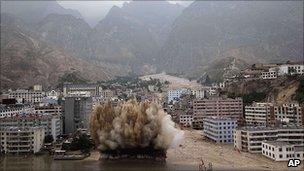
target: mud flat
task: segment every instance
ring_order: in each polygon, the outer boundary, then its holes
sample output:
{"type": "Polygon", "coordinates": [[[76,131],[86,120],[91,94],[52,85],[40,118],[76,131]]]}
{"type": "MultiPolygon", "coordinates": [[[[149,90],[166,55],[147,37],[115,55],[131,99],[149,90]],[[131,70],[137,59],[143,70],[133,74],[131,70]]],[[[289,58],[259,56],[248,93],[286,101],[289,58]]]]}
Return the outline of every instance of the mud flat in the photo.
{"type": "Polygon", "coordinates": [[[140,79],[145,80],[149,80],[150,78],[154,79],[158,79],[163,82],[167,81],[171,84],[169,84],[169,88],[199,88],[202,86],[194,80],[195,81],[189,81],[188,79],[184,78],[182,78],[165,74],[166,73],[159,73],[161,74],[147,75],[140,77],[140,79]]]}
{"type": "Polygon", "coordinates": [[[173,149],[169,149],[167,152],[167,163],[183,165],[183,164],[187,164],[198,167],[202,159],[205,165],[208,165],[208,163],[212,163],[213,170],[278,170],[304,170],[303,161],[300,167],[294,168],[287,168],[287,162],[276,162],[269,159],[265,157],[260,154],[252,154],[244,152],[239,152],[233,148],[233,144],[229,144],[223,145],[217,144],[204,139],[201,134],[201,131],[193,130],[185,130],[185,137],[181,143],[180,147],[173,149]]]}

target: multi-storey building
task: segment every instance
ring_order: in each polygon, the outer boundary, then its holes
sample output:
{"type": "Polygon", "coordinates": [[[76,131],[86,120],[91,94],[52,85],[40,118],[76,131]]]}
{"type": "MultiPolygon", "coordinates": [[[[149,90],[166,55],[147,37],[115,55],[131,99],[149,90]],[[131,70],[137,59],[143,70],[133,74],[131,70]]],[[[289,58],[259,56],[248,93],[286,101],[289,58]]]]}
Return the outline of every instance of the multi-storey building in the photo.
{"type": "Polygon", "coordinates": [[[9,94],[9,98],[15,98],[15,99],[24,101],[26,103],[40,103],[42,100],[44,96],[45,98],[45,92],[41,91],[37,91],[23,90],[18,90],[14,91],[10,91],[9,94]]]}
{"type": "Polygon", "coordinates": [[[234,134],[234,147],[240,150],[247,151],[253,153],[261,153],[262,149],[262,142],[264,141],[268,141],[287,142],[293,144],[299,144],[304,143],[304,129],[303,127],[295,126],[283,126],[279,127],[243,127],[235,129],[234,134]]]}
{"type": "Polygon", "coordinates": [[[91,96],[99,96],[102,90],[102,87],[100,85],[96,84],[75,84],[65,83],[63,86],[63,94],[64,96],[68,96],[70,94],[78,94],[82,92],[86,92],[90,93],[91,96]]]}
{"type": "Polygon", "coordinates": [[[114,97],[114,92],[111,90],[103,90],[101,91],[101,95],[105,100],[109,100],[114,97]]]}
{"type": "Polygon", "coordinates": [[[168,93],[168,103],[173,102],[179,99],[182,94],[185,94],[189,92],[189,90],[184,88],[180,88],[182,89],[169,90],[168,93]]]}
{"type": "Polygon", "coordinates": [[[187,127],[191,127],[192,125],[193,120],[193,116],[191,115],[180,115],[179,118],[179,123],[184,126],[187,127]]]}
{"type": "Polygon", "coordinates": [[[204,136],[210,139],[215,142],[226,143],[233,143],[233,131],[237,126],[237,120],[235,119],[219,117],[207,117],[203,119],[204,123],[204,136]]]}
{"type": "Polygon", "coordinates": [[[21,154],[36,153],[40,151],[43,145],[44,138],[45,136],[45,132],[43,127],[8,127],[0,129],[0,136],[1,134],[0,143],[0,151],[1,153],[10,154],[21,154]]]}
{"type": "Polygon", "coordinates": [[[196,99],[201,99],[206,97],[207,91],[206,89],[192,89],[191,92],[191,94],[195,96],[196,99]]]}
{"type": "Polygon", "coordinates": [[[56,115],[61,116],[62,114],[62,106],[58,105],[48,105],[44,106],[36,106],[35,108],[35,112],[36,114],[45,115],[45,114],[56,115]]]}
{"type": "Polygon", "coordinates": [[[245,119],[247,124],[250,125],[256,125],[254,126],[263,125],[269,125],[273,124],[277,121],[287,122],[289,124],[299,125],[303,125],[304,114],[304,110],[299,106],[299,104],[294,103],[279,105],[271,103],[253,103],[253,104],[249,106],[245,106],[245,119]]]}
{"type": "Polygon", "coordinates": [[[18,115],[10,117],[2,118],[0,118],[0,128],[15,127],[33,127],[38,126],[43,127],[45,131],[45,135],[52,135],[54,140],[56,140],[57,136],[62,134],[62,122],[60,116],[56,115],[47,114],[43,115],[33,114],[26,114],[24,115],[18,115]]]}
{"type": "Polygon", "coordinates": [[[9,117],[16,115],[22,114],[33,113],[35,110],[33,106],[26,104],[13,104],[9,105],[0,105],[0,118],[9,117]]]}
{"type": "Polygon", "coordinates": [[[65,99],[63,103],[63,111],[64,123],[63,125],[65,134],[72,133],[73,133],[78,129],[84,129],[88,128],[89,122],[90,114],[92,110],[92,97],[84,96],[78,96],[74,97],[73,96],[69,97],[65,97],[65,99]]]}
{"type": "Polygon", "coordinates": [[[263,155],[273,160],[278,161],[287,161],[291,159],[298,159],[303,160],[304,158],[304,144],[292,144],[285,142],[266,141],[265,141],[263,142],[262,143],[262,155],[263,155]]]}
{"type": "Polygon", "coordinates": [[[261,78],[264,79],[276,79],[277,77],[277,72],[276,71],[268,70],[270,71],[265,71],[261,73],[261,78]]]}
{"type": "Polygon", "coordinates": [[[227,117],[234,119],[241,119],[243,116],[243,103],[241,98],[232,99],[230,98],[212,98],[208,99],[195,99],[193,102],[193,128],[199,129],[203,128],[203,119],[210,116],[227,117]]]}
{"type": "Polygon", "coordinates": [[[42,91],[42,85],[37,85],[39,84],[35,85],[34,84],[33,89],[35,91],[42,91]]]}
{"type": "Polygon", "coordinates": [[[278,74],[279,76],[284,75],[289,75],[304,74],[304,65],[296,64],[283,64],[285,65],[280,65],[278,68],[278,74]]]}

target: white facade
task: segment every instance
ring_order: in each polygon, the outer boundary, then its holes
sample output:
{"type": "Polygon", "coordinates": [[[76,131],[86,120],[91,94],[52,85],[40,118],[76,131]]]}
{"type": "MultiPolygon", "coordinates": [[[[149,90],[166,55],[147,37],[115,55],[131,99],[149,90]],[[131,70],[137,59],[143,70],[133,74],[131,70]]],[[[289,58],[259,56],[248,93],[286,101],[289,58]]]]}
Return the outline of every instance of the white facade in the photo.
{"type": "Polygon", "coordinates": [[[179,99],[181,95],[186,93],[189,91],[186,89],[177,89],[173,90],[169,90],[168,93],[168,103],[172,102],[171,101],[173,102],[179,99]]]}
{"type": "Polygon", "coordinates": [[[101,93],[102,96],[105,100],[109,100],[113,98],[114,96],[114,92],[111,90],[102,90],[101,93]]]}
{"type": "Polygon", "coordinates": [[[40,127],[8,127],[0,130],[0,136],[1,134],[0,142],[1,152],[5,153],[6,154],[19,154],[36,153],[40,151],[43,146],[43,145],[45,134],[44,128],[40,127]]]}
{"type": "Polygon", "coordinates": [[[60,94],[61,93],[54,91],[56,90],[52,90],[46,93],[47,98],[55,100],[58,100],[58,98],[60,94]]]}
{"type": "Polygon", "coordinates": [[[234,147],[240,150],[247,151],[253,153],[261,153],[262,151],[262,142],[265,141],[270,141],[285,142],[295,144],[300,144],[304,143],[304,128],[302,127],[292,126],[286,127],[288,126],[284,127],[275,128],[271,127],[244,127],[235,129],[234,134],[234,147]]]}
{"type": "Polygon", "coordinates": [[[10,127],[25,127],[29,126],[32,127],[36,126],[43,127],[45,132],[45,135],[52,135],[54,140],[55,141],[58,135],[62,134],[62,121],[60,117],[55,115],[37,115],[27,114],[29,115],[17,116],[9,117],[0,119],[0,128],[2,129],[10,127]]]}
{"type": "Polygon", "coordinates": [[[195,89],[191,90],[192,95],[194,95],[196,99],[200,99],[205,98],[206,94],[206,90],[202,89],[195,89]]]}
{"type": "Polygon", "coordinates": [[[262,72],[261,74],[261,78],[264,79],[276,79],[277,77],[277,72],[275,71],[268,71],[266,72],[262,72]]]}
{"type": "Polygon", "coordinates": [[[288,74],[293,75],[300,74],[300,75],[304,74],[304,65],[297,65],[285,64],[287,65],[283,65],[279,66],[278,73],[279,76],[286,75],[290,75],[288,74]]]}
{"type": "Polygon", "coordinates": [[[33,88],[34,91],[42,91],[42,85],[34,85],[33,88]]]}
{"type": "Polygon", "coordinates": [[[193,120],[193,116],[191,115],[180,115],[179,121],[181,125],[185,126],[186,127],[191,127],[192,125],[193,120]]]}
{"type": "Polygon", "coordinates": [[[203,122],[204,122],[203,127],[204,125],[204,136],[218,143],[233,143],[233,131],[237,126],[237,120],[228,118],[218,117],[209,117],[205,118],[203,122]]]}
{"type": "Polygon", "coordinates": [[[284,142],[283,142],[266,141],[262,142],[262,155],[263,155],[273,160],[278,161],[287,161],[290,159],[298,159],[303,160],[304,158],[304,144],[291,144],[284,142]]]}
{"type": "Polygon", "coordinates": [[[19,104],[21,105],[10,105],[0,106],[0,118],[10,117],[12,116],[24,114],[31,113],[32,113],[36,110],[31,106],[29,105],[25,105],[19,104]]]}
{"type": "Polygon", "coordinates": [[[70,94],[79,94],[79,92],[84,93],[89,93],[90,96],[96,96],[100,95],[101,91],[102,91],[102,87],[97,84],[75,84],[65,83],[63,86],[63,93],[64,97],[68,96],[70,94]]]}
{"type": "Polygon", "coordinates": [[[21,90],[15,90],[17,91],[13,91],[9,92],[9,98],[21,99],[25,101],[23,102],[34,103],[38,103],[42,102],[43,97],[45,97],[45,93],[41,91],[37,91],[21,90]]]}

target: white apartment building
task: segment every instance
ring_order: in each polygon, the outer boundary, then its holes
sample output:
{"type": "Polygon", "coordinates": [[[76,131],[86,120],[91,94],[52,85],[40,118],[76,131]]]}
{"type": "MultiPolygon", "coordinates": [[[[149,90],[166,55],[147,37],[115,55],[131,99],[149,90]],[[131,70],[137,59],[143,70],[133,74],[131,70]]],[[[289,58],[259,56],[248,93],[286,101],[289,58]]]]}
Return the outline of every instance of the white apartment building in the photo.
{"type": "Polygon", "coordinates": [[[279,105],[271,103],[253,103],[253,104],[249,106],[245,106],[245,118],[246,122],[248,125],[263,126],[273,124],[277,121],[287,122],[289,124],[299,125],[299,126],[303,125],[303,118],[304,112],[300,106],[296,103],[292,103],[279,105]]]}
{"type": "Polygon", "coordinates": [[[206,97],[207,90],[203,89],[192,89],[191,92],[191,94],[195,96],[196,99],[201,99],[206,97]]]}
{"type": "Polygon", "coordinates": [[[278,74],[279,76],[286,75],[295,75],[299,74],[300,75],[304,74],[304,65],[294,64],[285,64],[278,67],[278,74]]]}
{"type": "Polygon", "coordinates": [[[0,105],[0,118],[10,117],[16,115],[31,113],[33,113],[35,111],[34,107],[30,106],[32,105],[17,104],[15,105],[0,105]]]}
{"type": "Polygon", "coordinates": [[[39,91],[20,90],[15,90],[17,91],[13,91],[9,92],[9,98],[14,98],[18,100],[23,100],[24,102],[31,103],[38,103],[42,102],[43,97],[45,97],[45,92],[39,91]]]}
{"type": "Polygon", "coordinates": [[[39,84],[35,85],[34,84],[33,89],[35,91],[42,91],[42,85],[37,85],[39,84]]]}
{"type": "Polygon", "coordinates": [[[203,120],[204,124],[203,123],[204,131],[204,136],[208,138],[217,143],[233,143],[233,132],[234,130],[237,126],[237,120],[235,119],[220,117],[207,117],[203,120]]]}
{"type": "Polygon", "coordinates": [[[264,79],[276,79],[277,77],[277,73],[278,72],[274,71],[269,70],[269,71],[262,72],[261,74],[261,78],[264,79]]]}
{"type": "Polygon", "coordinates": [[[185,127],[192,127],[193,117],[192,115],[180,115],[179,118],[179,123],[185,127]]]}
{"type": "Polygon", "coordinates": [[[304,158],[304,144],[292,144],[284,142],[268,141],[263,141],[262,144],[262,155],[267,157],[275,161],[287,161],[290,159],[298,159],[303,160],[304,158]]]}
{"type": "Polygon", "coordinates": [[[270,141],[285,142],[293,144],[300,144],[304,143],[304,129],[303,127],[293,126],[284,126],[282,127],[244,127],[235,129],[234,134],[234,147],[238,149],[243,151],[247,151],[253,153],[261,153],[262,151],[262,142],[265,141],[270,141]]]}
{"type": "Polygon", "coordinates": [[[184,94],[188,93],[188,89],[183,88],[181,89],[169,90],[168,93],[168,103],[173,102],[179,99],[182,94],[184,94]]]}
{"type": "Polygon", "coordinates": [[[58,98],[60,94],[60,92],[56,92],[55,90],[50,90],[52,91],[46,92],[46,95],[49,99],[58,100],[58,98]]]}
{"type": "Polygon", "coordinates": [[[3,118],[0,119],[0,128],[17,127],[34,127],[36,126],[43,127],[45,131],[45,135],[52,135],[54,140],[55,141],[58,135],[62,134],[62,122],[61,118],[57,115],[49,115],[51,114],[45,115],[31,114],[27,114],[25,115],[15,116],[3,118]]]}
{"type": "Polygon", "coordinates": [[[213,116],[222,117],[226,117],[238,120],[238,119],[242,118],[243,112],[243,102],[241,98],[232,99],[230,98],[211,98],[209,99],[195,99],[193,102],[193,128],[199,129],[203,128],[203,119],[206,117],[213,116]]]}
{"type": "Polygon", "coordinates": [[[64,97],[68,96],[70,94],[79,94],[80,92],[83,93],[89,93],[91,97],[92,96],[99,96],[102,90],[102,87],[97,84],[92,83],[86,84],[77,84],[65,83],[63,86],[63,93],[64,97]]]}
{"type": "Polygon", "coordinates": [[[102,90],[101,93],[102,97],[106,100],[109,100],[114,97],[114,92],[111,90],[102,90]]]}
{"type": "Polygon", "coordinates": [[[1,134],[0,143],[0,149],[1,153],[10,154],[21,154],[36,153],[40,151],[43,146],[43,145],[45,134],[44,128],[40,127],[8,127],[0,129],[0,136],[1,134]]]}

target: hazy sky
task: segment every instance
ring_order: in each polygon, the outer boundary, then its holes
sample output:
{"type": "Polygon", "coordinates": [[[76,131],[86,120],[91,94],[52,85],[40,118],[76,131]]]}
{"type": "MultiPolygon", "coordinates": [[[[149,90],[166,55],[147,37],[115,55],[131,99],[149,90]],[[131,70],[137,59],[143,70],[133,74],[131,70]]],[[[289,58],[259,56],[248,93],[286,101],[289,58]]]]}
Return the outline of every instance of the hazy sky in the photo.
{"type": "MultiPolygon", "coordinates": [[[[79,11],[85,19],[101,19],[106,15],[110,8],[114,5],[118,6],[122,6],[124,2],[129,2],[127,1],[57,1],[59,4],[65,8],[75,9],[79,11]]],[[[185,6],[189,5],[189,4],[194,1],[168,1],[171,3],[177,3],[185,6]]]]}

